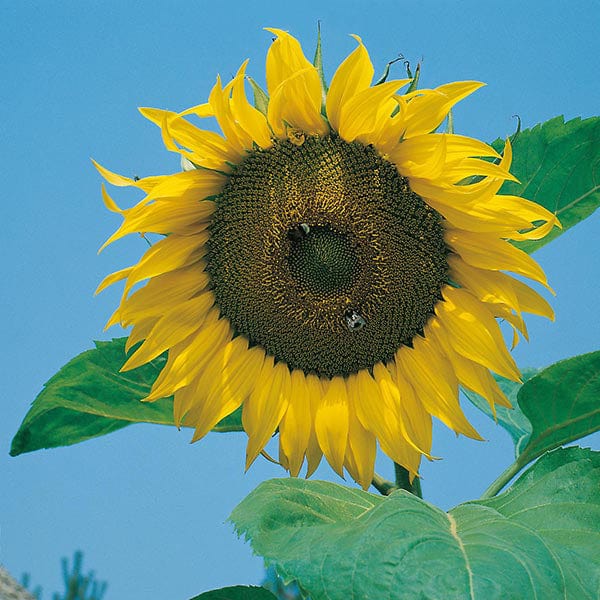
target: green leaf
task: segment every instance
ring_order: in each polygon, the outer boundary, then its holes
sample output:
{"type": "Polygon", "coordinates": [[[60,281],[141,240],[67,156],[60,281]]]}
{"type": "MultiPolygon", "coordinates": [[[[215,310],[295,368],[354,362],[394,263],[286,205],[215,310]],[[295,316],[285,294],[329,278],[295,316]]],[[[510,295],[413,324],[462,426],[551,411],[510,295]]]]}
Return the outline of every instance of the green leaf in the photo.
{"type": "MultiPolygon", "coordinates": [[[[108,342],[96,342],[96,349],[86,351],[74,358],[46,383],[41,393],[37,396],[13,440],[10,453],[14,456],[39,449],[70,445],[120,429],[133,423],[152,423],[173,425],[173,399],[162,399],[155,402],[147,403],[139,401],[148,395],[152,385],[165,363],[166,356],[162,355],[150,363],[123,373],[118,372],[126,360],[125,347],[126,338],[119,338],[108,342]]],[[[215,431],[241,431],[241,414],[238,410],[215,426],[215,431]]]]}
{"type": "Polygon", "coordinates": [[[518,392],[518,403],[522,412],[532,425],[531,436],[518,449],[518,462],[522,467],[547,451],[576,440],[600,429],[600,350],[560,361],[541,371],[525,383],[518,392]]]}
{"type": "MultiPolygon", "coordinates": [[[[544,239],[515,242],[516,246],[529,253],[533,252],[592,214],[600,204],[600,117],[584,119],[577,118],[565,123],[563,117],[559,116],[515,135],[513,145],[513,160],[511,171],[522,183],[506,182],[501,189],[501,193],[520,196],[539,203],[558,216],[564,229],[555,228],[544,239]]],[[[498,150],[503,148],[504,140],[496,140],[492,145],[498,150]]]]}
{"type": "Polygon", "coordinates": [[[255,586],[233,586],[210,591],[200,594],[190,600],[276,600],[276,597],[270,592],[264,588],[255,586]]]}
{"type": "MultiPolygon", "coordinates": [[[[494,498],[479,502],[539,536],[552,552],[559,567],[559,571],[564,583],[565,595],[560,597],[596,600],[600,595],[600,453],[577,447],[557,449],[546,454],[517,480],[506,492],[494,498]]],[[[549,595],[541,597],[558,597],[549,595]]]]}
{"type": "MultiPolygon", "coordinates": [[[[496,415],[495,419],[499,425],[505,429],[511,437],[515,445],[515,456],[519,455],[522,447],[527,443],[532,429],[531,424],[527,418],[521,410],[517,401],[517,395],[522,386],[521,384],[513,382],[502,377],[495,375],[494,376],[500,387],[514,408],[507,408],[500,406],[496,406],[496,415]]],[[[465,389],[463,391],[465,395],[474,405],[491,418],[494,419],[494,415],[488,403],[484,398],[472,391],[465,389]]],[[[522,370],[522,377],[523,381],[527,381],[537,373],[539,369],[526,368],[522,370]]]]}
{"type": "Polygon", "coordinates": [[[314,57],[313,61],[313,65],[316,69],[318,73],[321,84],[322,96],[322,106],[325,107],[326,96],[328,89],[327,82],[324,73],[322,51],[322,43],[320,22],[318,22],[318,26],[317,43],[314,57]]]}
{"type": "Polygon", "coordinates": [[[312,599],[379,598],[409,599],[424,598],[503,600],[509,598],[574,598],[585,600],[596,598],[600,583],[600,454],[578,448],[559,449],[542,458],[524,474],[510,490],[495,499],[464,504],[446,513],[401,489],[386,498],[331,483],[293,479],[273,480],[263,483],[238,505],[230,517],[239,533],[249,539],[254,550],[274,566],[284,581],[296,580],[312,599]]]}
{"type": "Polygon", "coordinates": [[[250,84],[252,88],[254,97],[254,104],[255,108],[265,115],[267,115],[269,101],[269,97],[266,93],[254,79],[250,76],[246,75],[246,79],[250,84]]]}
{"type": "MultiPolygon", "coordinates": [[[[386,82],[389,76],[391,67],[394,64],[404,59],[404,56],[400,54],[398,57],[392,60],[387,63],[382,74],[377,81],[373,85],[375,86],[380,85],[385,82],[386,82]]],[[[410,72],[410,70],[407,64],[407,68],[410,72]]],[[[410,75],[408,76],[412,79],[410,75]]]]}

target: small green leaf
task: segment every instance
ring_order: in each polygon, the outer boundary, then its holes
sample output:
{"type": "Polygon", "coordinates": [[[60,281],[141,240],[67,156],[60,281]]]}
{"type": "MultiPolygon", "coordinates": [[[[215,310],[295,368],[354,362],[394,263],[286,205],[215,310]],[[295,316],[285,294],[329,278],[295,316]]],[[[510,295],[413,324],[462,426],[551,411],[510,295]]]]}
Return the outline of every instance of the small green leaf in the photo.
{"type": "Polygon", "coordinates": [[[254,550],[274,566],[284,581],[296,580],[313,600],[353,598],[443,598],[449,600],[499,600],[507,598],[560,598],[595,599],[600,587],[600,454],[578,448],[567,448],[546,455],[526,472],[508,492],[491,500],[466,503],[446,513],[401,489],[386,498],[331,483],[293,479],[273,480],[263,483],[238,505],[230,517],[238,533],[249,539],[254,550]]]}
{"type": "Polygon", "coordinates": [[[246,79],[250,84],[252,88],[254,97],[254,104],[255,108],[265,115],[267,115],[269,100],[269,98],[267,94],[254,79],[250,76],[246,75],[246,79]]]}
{"type": "MultiPolygon", "coordinates": [[[[560,116],[521,132],[514,138],[512,172],[521,182],[506,182],[501,189],[501,194],[518,195],[538,203],[557,215],[564,229],[555,228],[544,239],[515,242],[516,246],[529,253],[533,252],[592,214],[600,204],[600,117],[584,119],[577,118],[565,123],[564,117],[560,116]]],[[[498,151],[504,147],[504,140],[497,140],[492,144],[498,151]]]]}
{"type": "Polygon", "coordinates": [[[523,384],[518,393],[518,403],[522,412],[532,425],[532,431],[528,440],[518,448],[518,462],[522,467],[549,450],[576,440],[600,429],[600,351],[577,356],[558,362],[543,370],[523,384]]]}
{"type": "MultiPolygon", "coordinates": [[[[496,406],[496,422],[507,431],[511,437],[515,445],[515,456],[518,456],[522,447],[527,443],[532,429],[531,424],[521,410],[517,401],[517,394],[523,385],[511,381],[497,375],[494,376],[500,387],[514,408],[507,408],[500,406],[496,406]]],[[[488,403],[484,398],[472,391],[465,389],[463,391],[466,397],[478,408],[490,418],[494,419],[494,415],[488,403]]],[[[539,372],[539,369],[526,368],[522,370],[522,378],[525,382],[539,372]]]]}
{"type": "Polygon", "coordinates": [[[405,64],[406,66],[407,74],[408,78],[411,78],[412,80],[407,89],[406,94],[410,93],[417,89],[420,77],[421,69],[421,63],[417,63],[417,68],[416,66],[414,76],[410,68],[410,64],[407,60],[405,64]]]}
{"type": "Polygon", "coordinates": [[[255,586],[233,586],[210,591],[200,594],[190,600],[276,600],[276,597],[270,592],[264,588],[255,586]]]}
{"type": "Polygon", "coordinates": [[[387,63],[382,74],[379,78],[375,83],[374,86],[376,86],[386,82],[389,76],[391,67],[394,64],[404,59],[404,55],[400,55],[400,56],[392,60],[387,63]]]}
{"type": "Polygon", "coordinates": [[[315,53],[313,61],[313,65],[316,69],[318,73],[321,84],[322,96],[322,110],[324,110],[328,88],[327,82],[325,78],[323,64],[321,31],[320,22],[318,22],[318,28],[317,41],[315,53]]]}
{"type": "MultiPolygon", "coordinates": [[[[96,349],[86,351],[74,358],[46,383],[43,390],[34,401],[12,442],[10,454],[14,456],[39,449],[70,445],[120,429],[128,425],[141,422],[173,425],[173,399],[163,399],[147,404],[139,400],[147,396],[166,359],[164,355],[141,367],[122,373],[118,372],[126,360],[125,347],[126,338],[119,338],[108,342],[96,342],[96,349]]],[[[241,413],[237,411],[223,420],[215,427],[214,431],[241,431],[241,413]]]]}

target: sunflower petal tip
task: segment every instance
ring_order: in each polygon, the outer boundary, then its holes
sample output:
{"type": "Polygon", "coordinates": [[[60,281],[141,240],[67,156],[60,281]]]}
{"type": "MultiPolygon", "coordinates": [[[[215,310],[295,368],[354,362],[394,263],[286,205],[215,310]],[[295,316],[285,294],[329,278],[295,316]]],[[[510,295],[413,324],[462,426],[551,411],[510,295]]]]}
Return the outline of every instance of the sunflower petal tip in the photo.
{"type": "Polygon", "coordinates": [[[193,435],[190,441],[190,444],[192,444],[198,441],[204,437],[204,433],[203,435],[199,430],[195,430],[193,435]]]}
{"type": "Polygon", "coordinates": [[[278,38],[288,34],[287,33],[287,32],[283,30],[278,28],[268,27],[264,27],[263,29],[277,36],[278,38]]]}
{"type": "Polygon", "coordinates": [[[487,86],[487,83],[476,80],[471,80],[464,83],[470,84],[473,88],[474,91],[483,87],[487,86]]]}
{"type": "Polygon", "coordinates": [[[133,356],[131,356],[119,370],[120,374],[131,370],[139,366],[135,364],[132,360],[133,356]]]}

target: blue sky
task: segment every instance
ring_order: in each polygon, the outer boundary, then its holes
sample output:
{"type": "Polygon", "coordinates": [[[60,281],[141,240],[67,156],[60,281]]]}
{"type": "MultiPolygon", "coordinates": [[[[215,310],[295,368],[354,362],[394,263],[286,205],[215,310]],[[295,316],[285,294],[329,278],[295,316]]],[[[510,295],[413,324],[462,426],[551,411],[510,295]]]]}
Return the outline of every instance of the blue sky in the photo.
{"type": "MultiPolygon", "coordinates": [[[[489,83],[455,110],[455,131],[490,141],[513,132],[517,113],[527,127],[561,114],[568,118],[598,114],[600,84],[594,68],[600,49],[597,33],[600,17],[597,1],[553,2],[284,2],[218,3],[188,0],[167,3],[70,0],[54,3],[22,1],[0,3],[0,133],[4,187],[0,213],[3,225],[2,248],[3,379],[0,436],[0,561],[16,576],[27,570],[49,595],[61,587],[59,559],[81,547],[88,565],[110,583],[106,599],[186,599],[210,587],[260,582],[263,564],[225,522],[232,508],[262,480],[283,475],[276,466],[258,461],[247,474],[243,474],[244,436],[212,434],[190,447],[190,432],[141,424],[80,445],[9,458],[8,447],[29,405],[45,381],[71,357],[91,346],[91,341],[123,334],[116,329],[102,332],[121,292],[115,288],[94,299],[93,289],[106,274],[136,261],[144,244],[133,237],[110,247],[99,258],[95,251],[119,223],[101,204],[100,179],[89,161],[90,156],[122,174],[143,176],[177,171],[177,158],[163,149],[158,130],[136,112],[139,105],[180,110],[205,101],[218,72],[227,80],[245,58],[251,58],[248,72],[260,81],[264,79],[264,57],[272,37],[263,26],[286,28],[301,40],[309,56],[314,48],[317,21],[321,19],[326,73],[330,78],[338,62],[355,47],[349,33],[362,35],[378,71],[400,53],[413,62],[424,59],[422,84],[429,87],[459,79],[476,79],[489,83]]],[[[515,354],[520,366],[543,366],[562,358],[596,349],[600,333],[597,305],[599,215],[595,215],[536,254],[556,292],[556,323],[530,318],[531,343],[520,345],[515,354]]],[[[459,438],[437,426],[433,453],[445,459],[423,467],[425,498],[445,508],[477,496],[511,460],[511,444],[506,433],[466,407],[487,443],[459,438]]],[[[381,458],[377,470],[391,477],[391,462],[381,458]]],[[[124,204],[135,199],[124,192],[115,196],[124,204]]],[[[327,467],[316,476],[336,480],[327,467]]],[[[586,441],[598,447],[599,436],[586,441]]]]}

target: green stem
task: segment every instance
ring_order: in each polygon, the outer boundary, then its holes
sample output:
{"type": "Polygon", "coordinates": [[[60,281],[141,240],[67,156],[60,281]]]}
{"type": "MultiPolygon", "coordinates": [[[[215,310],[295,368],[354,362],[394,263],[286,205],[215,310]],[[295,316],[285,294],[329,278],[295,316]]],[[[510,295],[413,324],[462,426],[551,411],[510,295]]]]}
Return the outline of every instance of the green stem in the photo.
{"type": "Polygon", "coordinates": [[[517,462],[510,465],[486,490],[482,495],[480,499],[485,499],[490,498],[498,494],[513,477],[521,470],[522,466],[517,462]]]}
{"type": "Polygon", "coordinates": [[[385,479],[376,473],[374,473],[372,481],[373,488],[374,486],[380,494],[387,496],[398,488],[394,483],[385,479]]]}
{"type": "Polygon", "coordinates": [[[406,490],[422,499],[422,493],[420,481],[419,477],[415,477],[411,483],[408,470],[394,462],[395,471],[396,485],[397,488],[406,490]]]}

